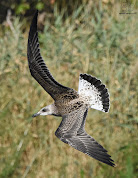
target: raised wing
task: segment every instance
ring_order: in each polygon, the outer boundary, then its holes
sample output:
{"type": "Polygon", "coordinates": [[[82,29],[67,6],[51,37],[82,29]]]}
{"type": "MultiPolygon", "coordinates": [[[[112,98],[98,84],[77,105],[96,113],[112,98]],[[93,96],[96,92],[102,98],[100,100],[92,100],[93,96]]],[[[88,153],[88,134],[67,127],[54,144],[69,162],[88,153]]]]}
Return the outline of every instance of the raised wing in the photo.
{"type": "Polygon", "coordinates": [[[28,44],[27,53],[29,67],[31,74],[36,80],[51,96],[54,100],[57,100],[62,93],[66,93],[68,91],[72,91],[76,92],[74,90],[64,86],[60,84],[56,81],[55,80],[49,71],[42,57],[41,56],[39,46],[38,36],[37,27],[37,21],[38,11],[37,11],[34,16],[32,22],[30,29],[28,40],[28,44]]]}
{"type": "Polygon", "coordinates": [[[74,111],[68,115],[64,116],[61,123],[58,128],[55,134],[61,141],[68,144],[74,148],[90,156],[104,163],[114,167],[115,166],[114,161],[110,158],[111,156],[107,154],[107,150],[106,150],[97,142],[91,136],[86,133],[84,127],[87,114],[88,111],[87,108],[83,107],[82,106],[79,110],[75,111],[74,111]]]}

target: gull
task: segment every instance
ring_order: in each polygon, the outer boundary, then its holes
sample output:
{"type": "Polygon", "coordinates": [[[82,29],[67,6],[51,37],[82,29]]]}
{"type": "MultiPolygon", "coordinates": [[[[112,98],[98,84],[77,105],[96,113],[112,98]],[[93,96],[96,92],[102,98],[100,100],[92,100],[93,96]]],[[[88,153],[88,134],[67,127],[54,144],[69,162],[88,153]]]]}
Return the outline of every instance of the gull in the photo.
{"type": "Polygon", "coordinates": [[[95,139],[86,133],[85,128],[85,122],[89,107],[90,108],[105,112],[109,112],[109,94],[107,89],[103,83],[98,79],[90,75],[86,74],[80,74],[79,79],[79,83],[78,92],[68,87],[62,85],[55,80],[46,65],[40,53],[39,43],[38,38],[37,23],[38,11],[36,11],[31,24],[28,38],[28,42],[27,53],[29,69],[31,74],[34,78],[44,89],[54,100],[54,103],[42,108],[42,109],[31,117],[35,117],[41,115],[52,115],[62,117],[62,120],[58,128],[55,133],[55,134],[61,141],[82,152],[89,156],[94,158],[97,160],[113,167],[115,166],[114,162],[111,158],[106,149],[101,146],[95,139]]]}

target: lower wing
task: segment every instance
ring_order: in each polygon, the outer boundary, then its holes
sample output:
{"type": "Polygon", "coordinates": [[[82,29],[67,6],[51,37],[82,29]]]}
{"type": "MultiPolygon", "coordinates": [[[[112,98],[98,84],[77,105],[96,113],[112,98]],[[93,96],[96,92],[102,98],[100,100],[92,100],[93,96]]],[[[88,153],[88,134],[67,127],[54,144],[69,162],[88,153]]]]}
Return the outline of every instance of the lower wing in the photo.
{"type": "Polygon", "coordinates": [[[62,121],[57,130],[55,133],[56,136],[63,142],[68,144],[74,148],[90,156],[104,163],[114,167],[115,166],[114,161],[110,158],[111,156],[107,154],[107,150],[106,150],[97,142],[91,136],[86,133],[84,128],[85,124],[86,117],[88,109],[87,108],[82,106],[77,110],[74,111],[63,117],[62,121]]]}

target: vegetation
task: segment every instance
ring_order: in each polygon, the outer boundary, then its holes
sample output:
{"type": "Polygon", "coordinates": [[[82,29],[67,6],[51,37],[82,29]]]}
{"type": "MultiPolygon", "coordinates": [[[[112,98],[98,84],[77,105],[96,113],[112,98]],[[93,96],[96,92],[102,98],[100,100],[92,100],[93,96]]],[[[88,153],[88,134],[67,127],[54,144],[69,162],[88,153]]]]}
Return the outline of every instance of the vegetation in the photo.
{"type": "Polygon", "coordinates": [[[33,118],[31,116],[41,108],[53,102],[52,99],[31,76],[29,71],[26,53],[28,32],[29,28],[22,32],[24,25],[17,16],[7,26],[1,25],[0,29],[0,127],[0,177],[8,178],[23,177],[36,178],[45,177],[70,177],[68,178],[79,177],[83,178],[88,177],[106,178],[104,177],[121,178],[128,178],[137,177],[138,161],[136,156],[137,152],[137,126],[138,122],[137,113],[137,79],[138,63],[137,58],[138,54],[137,45],[137,25],[136,15],[120,15],[120,5],[116,4],[111,9],[105,4],[94,5],[90,0],[88,4],[80,5],[70,16],[63,20],[64,11],[58,13],[56,6],[54,6],[54,21],[51,25],[49,18],[46,18],[44,31],[39,33],[41,52],[44,59],[55,79],[64,85],[78,90],[79,73],[88,73],[100,79],[106,85],[110,92],[111,105],[110,112],[107,114],[94,110],[90,110],[86,122],[86,131],[107,149],[117,165],[117,167],[113,168],[99,162],[70,147],[59,140],[54,134],[61,120],[62,119],[50,116],[33,118]]]}

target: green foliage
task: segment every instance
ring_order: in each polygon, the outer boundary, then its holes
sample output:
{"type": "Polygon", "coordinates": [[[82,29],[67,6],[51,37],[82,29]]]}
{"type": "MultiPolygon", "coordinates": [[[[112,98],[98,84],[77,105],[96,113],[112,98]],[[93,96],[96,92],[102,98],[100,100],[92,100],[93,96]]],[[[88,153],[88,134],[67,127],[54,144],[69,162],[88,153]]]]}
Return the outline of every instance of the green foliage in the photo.
{"type": "Polygon", "coordinates": [[[28,3],[23,3],[25,4],[19,4],[16,9],[16,14],[24,14],[26,10],[28,10],[30,7],[28,3]]]}
{"type": "Polygon", "coordinates": [[[1,127],[0,132],[0,159],[1,163],[0,172],[0,177],[51,177],[97,177],[101,178],[108,177],[137,177],[137,125],[138,121],[137,114],[137,81],[136,79],[138,67],[137,58],[138,54],[136,49],[137,43],[136,39],[137,35],[137,21],[134,15],[126,16],[119,15],[119,9],[114,6],[112,10],[105,5],[95,5],[92,3],[80,6],[76,9],[70,17],[64,18],[65,11],[59,13],[56,5],[54,8],[54,23],[47,18],[45,24],[44,32],[39,34],[41,52],[44,59],[55,79],[64,85],[68,86],[77,90],[78,84],[79,74],[86,72],[102,80],[105,85],[109,88],[111,103],[110,112],[107,114],[90,109],[86,123],[86,131],[107,149],[117,165],[117,168],[112,168],[97,161],[75,150],[62,142],[53,135],[62,119],[49,116],[32,119],[31,115],[36,112],[42,107],[52,103],[52,99],[31,76],[29,71],[26,53],[28,32],[29,28],[22,34],[22,25],[18,18],[14,18],[12,24],[8,27],[3,27],[5,30],[0,32],[0,111],[0,123],[1,127]]]}

